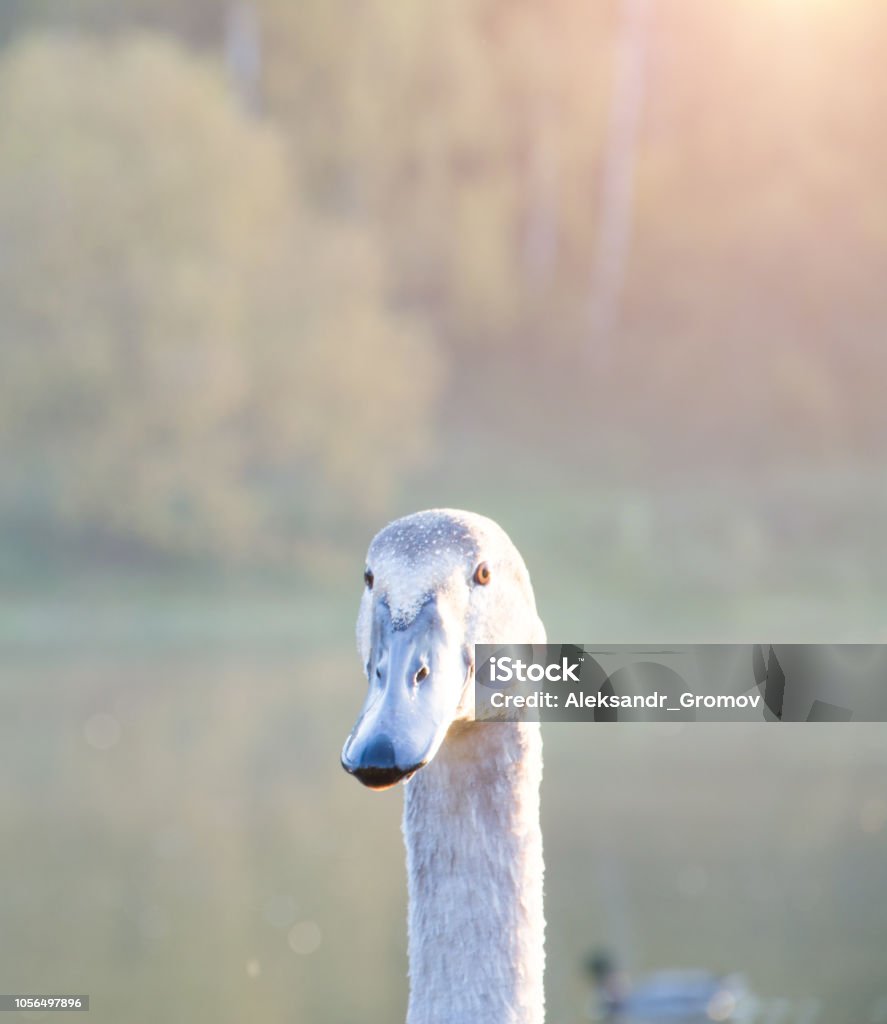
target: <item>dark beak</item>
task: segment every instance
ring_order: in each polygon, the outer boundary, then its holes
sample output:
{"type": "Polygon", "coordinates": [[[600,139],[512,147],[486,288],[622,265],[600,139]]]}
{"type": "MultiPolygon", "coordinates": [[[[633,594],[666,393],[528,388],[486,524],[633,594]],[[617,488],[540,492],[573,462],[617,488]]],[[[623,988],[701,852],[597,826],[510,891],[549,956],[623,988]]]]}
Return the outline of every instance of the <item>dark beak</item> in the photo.
{"type": "Polygon", "coordinates": [[[461,698],[470,661],[464,653],[449,642],[435,600],[430,598],[406,627],[394,628],[387,604],[380,599],[374,608],[372,647],[367,669],[369,688],[363,708],[342,752],[341,763],[346,770],[371,789],[385,789],[407,779],[430,761],[441,744],[461,698]]]}

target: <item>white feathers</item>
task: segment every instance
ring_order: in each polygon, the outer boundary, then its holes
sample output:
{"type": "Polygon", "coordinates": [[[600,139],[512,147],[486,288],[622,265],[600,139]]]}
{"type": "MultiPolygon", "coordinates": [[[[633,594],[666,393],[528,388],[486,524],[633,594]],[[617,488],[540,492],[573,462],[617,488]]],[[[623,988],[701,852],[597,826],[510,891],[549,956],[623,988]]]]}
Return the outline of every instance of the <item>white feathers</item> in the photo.
{"type": "Polygon", "coordinates": [[[544,1017],[544,951],[543,862],[538,800],[542,769],[542,746],[538,724],[466,724],[453,726],[437,757],[407,784],[403,824],[408,867],[410,991],[407,1024],[542,1024],[544,1017]]]}
{"type": "MultiPolygon", "coordinates": [[[[403,826],[406,845],[410,902],[409,918],[410,994],[408,1024],[543,1024],[544,919],[542,897],[543,862],[538,800],[542,766],[539,726],[461,721],[471,710],[460,706],[438,753],[407,785],[403,826]]],[[[466,649],[477,643],[545,643],[545,631],[537,615],[532,587],[523,560],[503,530],[492,520],[470,513],[446,509],[423,512],[393,522],[373,539],[366,562],[373,581],[362,597],[357,640],[366,666],[372,647],[373,602],[386,602],[394,628],[406,628],[433,596],[447,631],[466,649]],[[480,560],[490,565],[489,584],[475,586],[474,575],[480,560]]]]}

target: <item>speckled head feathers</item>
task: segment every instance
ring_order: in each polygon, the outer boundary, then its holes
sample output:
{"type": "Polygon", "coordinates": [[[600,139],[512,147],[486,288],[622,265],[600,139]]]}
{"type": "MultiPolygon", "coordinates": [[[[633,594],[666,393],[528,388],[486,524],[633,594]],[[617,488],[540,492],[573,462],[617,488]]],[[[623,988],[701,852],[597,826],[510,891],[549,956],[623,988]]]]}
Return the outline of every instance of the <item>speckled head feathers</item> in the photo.
{"type": "Polygon", "coordinates": [[[473,712],[474,645],[481,643],[544,643],[545,633],[536,611],[533,591],[523,559],[504,531],[493,520],[467,512],[444,509],[417,513],[390,523],[372,540],[367,557],[366,581],[357,622],[358,646],[369,685],[363,709],[343,751],[343,766],[367,784],[380,789],[413,773],[433,758],[453,721],[471,719],[473,712]]]}
{"type": "Polygon", "coordinates": [[[515,559],[523,566],[519,555],[502,529],[494,521],[475,514],[453,510],[427,510],[393,521],[374,538],[368,553],[368,564],[377,582],[378,591],[388,603],[395,628],[406,626],[432,594],[456,591],[463,580],[467,586],[479,560],[495,557],[498,562],[509,569],[516,568],[515,559]]]}
{"type": "Polygon", "coordinates": [[[394,521],[379,532],[368,549],[367,566],[373,577],[373,591],[365,591],[358,627],[359,646],[363,649],[369,641],[367,621],[373,602],[384,601],[390,612],[393,627],[405,629],[432,596],[457,620],[467,643],[542,642],[545,636],[536,612],[534,595],[524,560],[504,530],[494,520],[471,512],[449,509],[425,510],[394,521]],[[480,561],[488,563],[491,575],[490,585],[480,588],[473,585],[473,576],[480,561]],[[359,642],[363,632],[365,643],[359,642]]]}

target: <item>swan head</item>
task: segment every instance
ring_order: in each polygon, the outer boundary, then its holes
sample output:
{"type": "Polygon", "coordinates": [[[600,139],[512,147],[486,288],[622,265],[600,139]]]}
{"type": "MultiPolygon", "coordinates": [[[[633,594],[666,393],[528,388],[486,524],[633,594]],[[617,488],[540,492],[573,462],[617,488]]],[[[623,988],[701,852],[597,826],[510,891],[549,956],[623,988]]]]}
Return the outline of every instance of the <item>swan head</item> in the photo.
{"type": "Polygon", "coordinates": [[[474,644],[545,642],[545,633],[536,611],[534,595],[523,559],[504,531],[493,520],[471,513],[453,510],[430,510],[404,517],[389,524],[373,540],[368,551],[363,592],[357,624],[358,647],[368,682],[367,697],[342,752],[342,766],[370,788],[383,789],[408,779],[436,755],[452,723],[472,718],[474,706],[474,644]]]}

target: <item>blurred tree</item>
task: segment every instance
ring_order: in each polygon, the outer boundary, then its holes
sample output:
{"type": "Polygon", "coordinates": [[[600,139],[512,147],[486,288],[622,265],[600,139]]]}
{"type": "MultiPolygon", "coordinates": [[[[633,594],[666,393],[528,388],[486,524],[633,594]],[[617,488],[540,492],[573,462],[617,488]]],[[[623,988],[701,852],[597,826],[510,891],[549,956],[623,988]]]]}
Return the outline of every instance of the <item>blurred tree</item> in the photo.
{"type": "Polygon", "coordinates": [[[439,374],[433,350],[415,324],[387,308],[384,265],[373,239],[353,221],[347,229],[322,221],[298,200],[285,144],[273,124],[250,117],[228,92],[222,70],[159,37],[145,34],[99,41],[32,37],[17,42],[0,67],[0,232],[4,255],[0,275],[0,444],[7,484],[23,484],[40,471],[54,515],[172,548],[208,546],[230,550],[268,537],[267,524],[284,520],[279,501],[310,501],[318,482],[342,504],[365,508],[422,450],[439,374]]]}
{"type": "MultiPolygon", "coordinates": [[[[240,12],[248,10],[247,99],[274,119],[276,137],[289,143],[286,190],[300,196],[293,237],[311,238],[311,267],[326,267],[324,252],[353,248],[355,261],[376,263],[384,251],[383,301],[366,294],[389,331],[405,329],[389,307],[418,315],[462,370],[452,375],[448,400],[467,429],[491,429],[509,444],[546,437],[569,461],[595,437],[607,449],[647,452],[651,464],[704,447],[715,461],[826,454],[879,447],[887,429],[879,388],[884,369],[882,271],[887,245],[887,204],[882,184],[887,158],[879,127],[887,110],[880,50],[887,8],[876,0],[828,3],[651,4],[644,55],[647,85],[629,160],[604,157],[609,112],[634,78],[620,59],[619,0],[521,0],[453,0],[452,4],[399,6],[348,0],[198,0],[185,6],[169,0],[85,0],[75,5],[13,0],[0,11],[0,41],[37,27],[79,28],[111,41],[136,27],[160,29],[220,57],[240,12]],[[577,372],[578,358],[589,345],[589,282],[595,278],[606,287],[611,359],[577,372]],[[488,382],[508,378],[494,414],[488,382]],[[601,272],[601,253],[630,254],[610,261],[613,270],[601,272]],[[620,210],[615,232],[601,211],[620,210]],[[635,188],[625,188],[630,162],[635,188]]],[[[294,273],[268,271],[267,280],[287,280],[283,298],[262,298],[265,322],[307,274],[301,240],[294,273]]],[[[423,352],[428,347],[409,326],[407,337],[423,352]]],[[[270,487],[276,474],[265,467],[258,473],[270,487]]]]}
{"type": "Polygon", "coordinates": [[[537,347],[542,328],[553,348],[563,350],[571,326],[584,324],[595,218],[592,205],[606,115],[606,89],[612,45],[613,4],[592,5],[563,0],[549,4],[472,0],[395,9],[375,1],[356,7],[345,0],[309,0],[296,6],[277,0],[261,0],[266,39],[266,94],[271,107],[307,144],[298,151],[307,186],[318,202],[340,211],[366,210],[384,225],[402,299],[429,315],[457,353],[537,347]]]}

